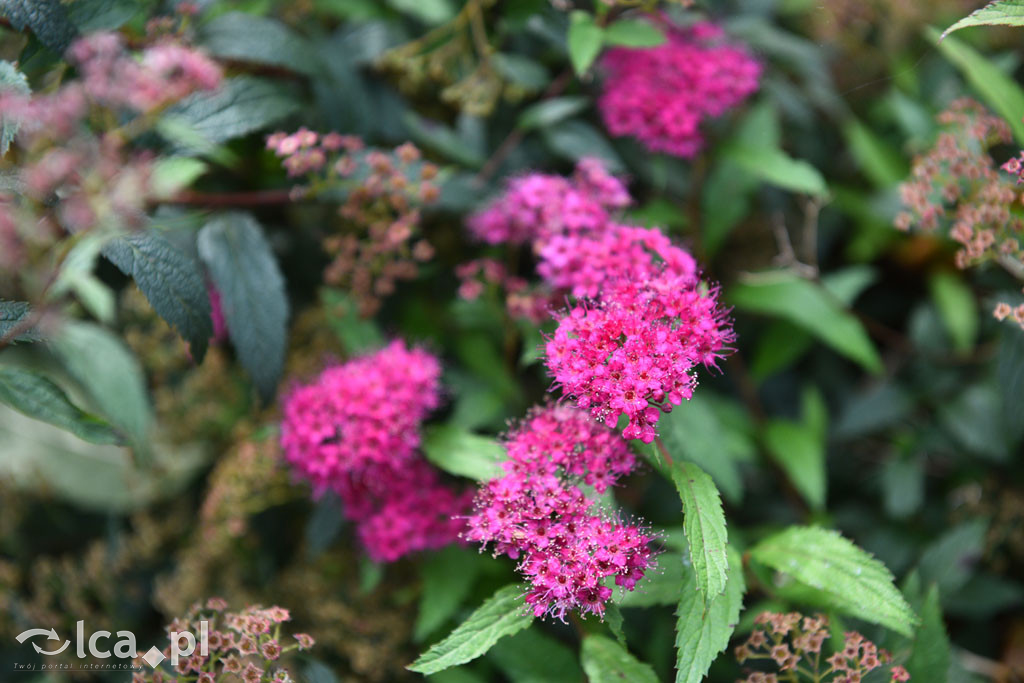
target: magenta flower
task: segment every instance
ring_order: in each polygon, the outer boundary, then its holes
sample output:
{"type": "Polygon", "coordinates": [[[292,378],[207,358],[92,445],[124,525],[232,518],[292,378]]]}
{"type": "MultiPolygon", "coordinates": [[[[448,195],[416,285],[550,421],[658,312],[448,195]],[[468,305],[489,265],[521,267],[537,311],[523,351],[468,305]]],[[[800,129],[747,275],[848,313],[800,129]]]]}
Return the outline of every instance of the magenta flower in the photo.
{"type": "Polygon", "coordinates": [[[700,129],[704,120],[720,116],[740,103],[758,89],[761,67],[744,49],[723,44],[721,29],[703,22],[687,29],[669,28],[667,43],[652,48],[615,48],[608,51],[600,62],[606,74],[604,88],[598,104],[605,126],[612,135],[637,137],[649,150],[689,158],[694,157],[703,147],[704,139],[700,129]]]}
{"type": "Polygon", "coordinates": [[[546,344],[546,360],[549,371],[567,396],[575,397],[577,405],[600,420],[614,425],[622,414],[630,420],[622,433],[626,439],[638,438],[649,444],[656,436],[655,425],[661,415],[691,396],[697,380],[693,371],[698,364],[714,366],[734,337],[724,309],[718,303],[716,290],[705,290],[691,279],[667,270],[660,276],[646,281],[621,279],[607,286],[599,301],[580,303],[560,315],[558,328],[546,344]]]}
{"type": "Polygon", "coordinates": [[[536,616],[550,614],[562,620],[567,612],[593,613],[601,617],[612,591],[605,580],[614,577],[614,583],[630,591],[652,563],[651,538],[642,528],[625,524],[613,516],[600,514],[594,502],[586,497],[578,485],[587,483],[600,493],[634,468],[635,460],[625,441],[607,427],[594,422],[583,412],[564,405],[553,405],[534,410],[505,440],[509,460],[503,464],[507,474],[482,486],[476,497],[474,514],[470,518],[468,540],[494,544],[494,552],[519,560],[519,570],[532,584],[525,598],[536,616]]]}
{"type": "Polygon", "coordinates": [[[409,349],[399,340],[377,352],[324,370],[314,382],[294,389],[284,400],[281,442],[285,457],[299,476],[310,481],[317,495],[331,489],[341,497],[346,517],[356,523],[358,536],[373,560],[392,561],[413,552],[441,547],[455,541],[464,524],[456,518],[467,509],[471,495],[455,493],[441,481],[438,473],[419,455],[420,423],[439,403],[440,366],[436,358],[422,349],[409,349]]]}

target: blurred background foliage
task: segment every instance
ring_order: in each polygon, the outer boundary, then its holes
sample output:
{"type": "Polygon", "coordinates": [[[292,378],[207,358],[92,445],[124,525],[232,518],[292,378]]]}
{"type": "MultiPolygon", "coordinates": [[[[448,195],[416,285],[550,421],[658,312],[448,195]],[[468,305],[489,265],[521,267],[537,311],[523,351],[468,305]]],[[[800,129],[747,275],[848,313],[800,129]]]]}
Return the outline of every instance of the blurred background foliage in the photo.
{"type": "MultiPolygon", "coordinates": [[[[315,373],[327,358],[345,358],[394,335],[423,343],[443,358],[447,401],[426,444],[427,457],[445,462],[472,433],[493,436],[545,395],[549,382],[538,354],[540,331],[509,319],[497,293],[468,302],[457,297],[456,265],[492,251],[467,239],[463,220],[510,175],[531,169],[567,173],[578,158],[595,155],[629,179],[635,222],[663,227],[693,252],[734,310],[738,349],[687,405],[665,417],[665,443],[712,474],[725,499],[731,542],[741,550],[771,529],[797,521],[835,527],[887,564],[919,614],[929,585],[937,585],[942,618],[932,618],[929,642],[953,644],[939,678],[913,672],[916,680],[1019,680],[1024,670],[1024,414],[1024,330],[991,317],[996,301],[1020,302],[1020,283],[996,267],[956,270],[952,243],[939,234],[904,234],[893,228],[913,156],[927,150],[937,135],[936,115],[957,98],[972,95],[1019,130],[1022,111],[1002,110],[1000,84],[1014,85],[1022,71],[1019,28],[969,28],[937,44],[936,33],[980,5],[970,0],[728,0],[665,8],[674,16],[708,15],[765,64],[761,90],[747,105],[713,123],[707,150],[692,162],[649,153],[631,141],[607,137],[594,108],[600,72],[574,73],[567,40],[568,2],[459,0],[209,0],[196,3],[195,42],[227,67],[225,90],[176,104],[165,117],[190,124],[153,145],[178,158],[202,160],[177,186],[189,188],[155,215],[171,234],[193,230],[213,210],[236,204],[256,217],[285,278],[291,316],[282,386],[315,373]],[[341,288],[323,287],[321,242],[332,229],[335,206],[325,202],[255,201],[292,185],[264,143],[266,133],[300,127],[351,134],[387,149],[411,139],[441,171],[440,198],[424,210],[420,231],[437,251],[412,280],[398,281],[370,319],[341,288]]],[[[312,504],[277,462],[274,405],[260,402],[230,345],[213,346],[200,365],[118,270],[101,266],[100,278],[118,293],[117,330],[141,362],[159,427],[151,468],[138,469],[114,446],[90,443],[0,408],[0,669],[25,658],[12,636],[31,625],[71,630],[76,620],[154,634],[192,601],[210,595],[286,606],[320,643],[302,664],[306,680],[405,680],[404,666],[513,575],[511,565],[460,547],[383,568],[360,556],[331,496],[312,504]]],[[[571,628],[537,623],[470,665],[438,675],[437,680],[581,680],[571,628]]],[[[657,587],[673,577],[670,569],[621,604],[628,643],[665,681],[673,675],[674,595],[663,602],[657,587]]],[[[60,79],[56,46],[45,30],[20,31],[9,21],[0,31],[0,51],[41,91],[60,79]]],[[[75,31],[115,28],[139,36],[151,16],[171,9],[161,2],[74,0],[62,4],[75,31]]],[[[656,472],[646,471],[619,490],[619,504],[665,532],[669,551],[680,524],[678,495],[656,472]]],[[[757,611],[807,606],[769,578],[747,596],[741,634],[757,611]]],[[[62,372],[29,345],[4,349],[5,361],[62,372]]],[[[730,655],[713,665],[710,680],[733,681],[740,671],[730,655]]],[[[863,632],[896,650],[898,636],[858,623],[863,632]]],[[[1024,143],[992,152],[1001,163],[1024,143]]]]}

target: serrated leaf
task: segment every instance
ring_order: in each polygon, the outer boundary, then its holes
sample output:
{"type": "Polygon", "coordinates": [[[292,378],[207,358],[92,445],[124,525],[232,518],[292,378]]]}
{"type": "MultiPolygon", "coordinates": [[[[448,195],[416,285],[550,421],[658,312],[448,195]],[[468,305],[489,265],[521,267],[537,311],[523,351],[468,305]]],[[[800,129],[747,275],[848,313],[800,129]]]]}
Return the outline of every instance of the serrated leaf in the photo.
{"type": "MultiPolygon", "coordinates": [[[[13,64],[7,61],[0,60],[0,92],[13,92],[27,95],[30,91],[27,79],[13,64]]],[[[13,119],[9,120],[4,117],[0,117],[0,157],[5,156],[20,127],[20,122],[13,119]]]]}
{"type": "Polygon", "coordinates": [[[517,124],[520,129],[527,130],[537,129],[555,124],[571,117],[587,108],[590,102],[589,98],[578,96],[564,96],[543,100],[525,109],[519,117],[517,124]]]}
{"type": "Polygon", "coordinates": [[[677,619],[675,644],[677,651],[675,683],[701,683],[719,653],[724,651],[738,623],[744,595],[746,589],[740,555],[733,549],[728,550],[729,576],[724,593],[707,602],[697,588],[697,576],[691,571],[686,573],[686,580],[680,590],[680,597],[676,613],[677,619]]]}
{"type": "Polygon", "coordinates": [[[882,370],[882,360],[860,322],[820,286],[789,271],[772,271],[751,276],[730,288],[728,298],[737,308],[786,319],[814,335],[837,351],[860,364],[869,371],[878,373],[882,370]]]}
{"type": "Polygon", "coordinates": [[[72,403],[62,389],[46,377],[38,373],[14,367],[0,367],[0,400],[25,415],[54,425],[70,432],[84,440],[100,444],[120,443],[120,439],[111,427],[101,419],[88,414],[72,403]]]}
{"type": "Polygon", "coordinates": [[[661,416],[658,423],[658,431],[663,443],[674,458],[681,457],[696,464],[710,475],[728,501],[739,502],[743,494],[743,483],[738,467],[737,460],[755,447],[740,432],[729,429],[721,420],[708,394],[697,394],[690,401],[669,413],[661,416]]]}
{"type": "Polygon", "coordinates": [[[449,546],[430,556],[422,563],[422,587],[421,598],[413,633],[413,641],[420,642],[453,615],[460,607],[472,588],[480,565],[473,561],[476,556],[468,556],[469,551],[461,547],[449,546]]]}
{"type": "Polygon", "coordinates": [[[980,560],[984,551],[989,522],[984,519],[975,519],[956,526],[946,531],[938,538],[928,545],[922,554],[919,566],[922,578],[927,583],[936,583],[942,595],[947,597],[952,595],[966,584],[974,572],[974,567],[980,560]]]}
{"type": "MultiPolygon", "coordinates": [[[[0,339],[7,340],[8,335],[25,324],[31,313],[31,308],[27,302],[8,301],[0,300],[0,339]]],[[[42,339],[41,335],[30,327],[18,332],[8,341],[13,343],[38,341],[42,339]]]]}
{"type": "Polygon", "coordinates": [[[943,32],[941,37],[944,38],[953,32],[963,28],[986,25],[1024,26],[1024,0],[997,0],[975,11],[952,25],[943,32]]]}
{"type": "Polygon", "coordinates": [[[494,662],[510,681],[517,683],[553,683],[557,681],[582,681],[583,674],[574,652],[568,647],[536,626],[532,626],[495,644],[488,654],[488,659],[494,662]]]}
{"type": "Polygon", "coordinates": [[[259,225],[251,215],[239,212],[231,212],[216,216],[200,231],[197,244],[201,260],[206,266],[221,298],[225,322],[241,363],[253,379],[264,401],[269,402],[274,395],[284,362],[289,308],[283,279],[275,257],[259,225]]]}
{"type": "Polygon", "coordinates": [[[824,178],[816,168],[806,161],[794,159],[780,149],[767,147],[736,147],[728,147],[722,155],[744,170],[762,181],[790,191],[817,196],[824,196],[828,194],[828,189],[824,178]]]}
{"type": "MultiPolygon", "coordinates": [[[[271,81],[247,76],[228,79],[217,91],[195,93],[170,108],[158,127],[167,136],[185,149],[201,148],[203,143],[213,146],[270,126],[299,109],[301,102],[286,89],[271,81]],[[173,132],[183,127],[199,138],[193,141],[181,140],[182,134],[173,132]]],[[[207,149],[194,149],[205,154],[207,149]]]]}
{"type": "Polygon", "coordinates": [[[188,343],[190,351],[196,362],[202,362],[209,340],[214,333],[208,292],[199,266],[192,258],[176,248],[172,244],[155,232],[144,232],[113,240],[105,245],[102,253],[123,272],[133,278],[156,312],[179,332],[188,343]]]}
{"type": "Polygon", "coordinates": [[[141,367],[137,359],[119,338],[104,328],[90,323],[67,321],[52,339],[52,348],[65,368],[92,400],[98,412],[125,434],[136,451],[143,455],[148,453],[148,433],[152,420],[152,416],[141,367]]]}
{"type": "Polygon", "coordinates": [[[947,680],[951,661],[950,641],[945,629],[939,598],[939,588],[933,584],[928,591],[920,608],[921,624],[915,634],[911,654],[906,666],[912,680],[925,681],[940,681],[947,680]]]}
{"type": "Polygon", "coordinates": [[[1018,143],[1024,144],[1024,123],[1021,116],[1024,111],[1024,90],[1007,74],[982,55],[966,44],[951,36],[942,39],[938,30],[928,27],[925,35],[936,44],[945,57],[959,69],[970,84],[988,105],[1009,124],[1018,143]]]}
{"type": "Polygon", "coordinates": [[[6,18],[19,31],[29,28],[43,44],[59,55],[63,54],[77,34],[75,27],[70,21],[66,7],[60,0],[0,0],[0,15],[6,18]]]}
{"type": "Polygon", "coordinates": [[[524,589],[518,583],[503,587],[487,600],[464,622],[443,640],[432,647],[406,668],[411,671],[428,675],[471,661],[483,655],[501,638],[521,631],[531,624],[534,617],[527,611],[523,601],[524,589]]]}
{"type": "Polygon", "coordinates": [[[618,604],[613,602],[608,602],[605,607],[604,621],[620,645],[627,648],[627,641],[624,630],[624,617],[618,604]]]}
{"type": "Polygon", "coordinates": [[[100,31],[108,31],[117,29],[126,24],[142,11],[152,11],[151,0],[126,0],[76,0],[68,5],[69,18],[79,31],[84,34],[100,31]]]}
{"type": "Polygon", "coordinates": [[[309,47],[309,42],[275,19],[242,12],[230,12],[217,17],[201,28],[199,41],[212,55],[223,59],[277,66],[308,75],[316,75],[320,69],[318,54],[309,47]]]}
{"type": "Polygon", "coordinates": [[[710,476],[693,463],[677,461],[672,469],[672,478],[682,502],[684,517],[684,528],[690,549],[690,557],[696,575],[697,587],[706,599],[718,596],[725,589],[729,567],[727,556],[727,546],[728,538],[725,518],[718,490],[710,476]]]}
{"type": "Polygon", "coordinates": [[[843,613],[885,626],[904,635],[910,636],[918,620],[906,601],[893,584],[892,574],[882,563],[836,532],[818,527],[793,526],[762,541],[750,551],[751,557],[758,562],[794,579],[808,589],[807,597],[819,597],[820,606],[833,608],[843,613]]]}
{"type": "Polygon", "coordinates": [[[687,573],[692,573],[689,560],[680,553],[671,552],[661,554],[657,559],[657,571],[648,571],[631,592],[618,587],[614,589],[614,602],[622,607],[649,607],[659,605],[671,605],[677,602],[680,588],[687,573]]]}
{"type": "Polygon", "coordinates": [[[616,641],[599,635],[590,635],[584,639],[581,651],[581,663],[590,683],[618,683],[622,681],[628,681],[640,683],[657,683],[658,678],[651,666],[637,659],[616,641]]]}
{"type": "Polygon", "coordinates": [[[568,30],[567,41],[571,63],[577,75],[582,75],[588,70],[600,52],[603,40],[603,29],[595,23],[593,16],[582,10],[574,10],[570,16],[570,25],[568,30]]]}
{"type": "Polygon", "coordinates": [[[505,449],[493,438],[477,435],[457,426],[449,424],[436,426],[428,430],[423,441],[422,449],[428,460],[448,473],[481,481],[486,481],[502,475],[503,470],[500,464],[506,457],[505,449]]]}
{"type": "Polygon", "coordinates": [[[824,508],[826,494],[825,451],[823,439],[808,425],[785,420],[772,420],[766,424],[764,434],[766,448],[773,459],[785,472],[790,481],[813,508],[820,509],[824,508]]]}
{"type": "Polygon", "coordinates": [[[645,48],[657,46],[666,42],[666,37],[663,31],[649,22],[641,19],[624,18],[616,21],[605,28],[603,39],[604,44],[636,48],[645,48]]]}

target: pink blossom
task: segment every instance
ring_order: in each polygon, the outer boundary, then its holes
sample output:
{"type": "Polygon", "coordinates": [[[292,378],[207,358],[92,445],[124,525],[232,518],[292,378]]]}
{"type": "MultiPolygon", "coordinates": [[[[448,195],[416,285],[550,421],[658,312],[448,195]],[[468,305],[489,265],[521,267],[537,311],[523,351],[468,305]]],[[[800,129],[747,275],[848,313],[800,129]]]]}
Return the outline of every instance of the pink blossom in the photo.
{"type": "Polygon", "coordinates": [[[605,124],[611,135],[636,137],[651,150],[688,158],[695,156],[703,148],[704,140],[700,127],[704,120],[720,116],[757,90],[762,68],[744,49],[723,44],[721,30],[705,22],[686,29],[669,27],[665,44],[648,48],[615,48],[608,51],[600,62],[606,74],[604,89],[598,103],[605,124]]]}

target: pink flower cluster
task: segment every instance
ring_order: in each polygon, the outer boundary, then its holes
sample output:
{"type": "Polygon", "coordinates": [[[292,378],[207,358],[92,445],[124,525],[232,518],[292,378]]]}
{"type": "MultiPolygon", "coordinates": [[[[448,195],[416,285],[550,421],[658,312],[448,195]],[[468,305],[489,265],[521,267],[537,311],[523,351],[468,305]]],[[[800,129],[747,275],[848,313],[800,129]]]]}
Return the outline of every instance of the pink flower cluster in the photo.
{"type": "Polygon", "coordinates": [[[483,211],[471,216],[468,222],[469,231],[479,239],[490,244],[509,243],[518,244],[542,241],[554,235],[595,230],[603,227],[609,219],[609,212],[627,206],[631,200],[627,190],[621,181],[608,173],[600,161],[593,159],[584,159],[579,162],[572,178],[546,174],[532,173],[510,180],[504,193],[483,211]]]}
{"type": "Polygon", "coordinates": [[[665,44],[648,48],[613,48],[606,53],[601,63],[606,75],[604,89],[598,103],[605,125],[613,136],[635,136],[651,150],[688,158],[694,157],[705,145],[700,126],[705,119],[720,116],[743,101],[757,90],[762,67],[744,49],[724,44],[722,30],[712,24],[701,23],[685,29],[669,27],[665,44]]]}
{"type": "Polygon", "coordinates": [[[575,396],[578,407],[589,410],[598,419],[614,425],[622,414],[630,420],[622,435],[649,443],[656,437],[655,425],[661,415],[691,396],[696,383],[694,369],[699,364],[714,366],[734,337],[718,301],[716,290],[704,290],[683,276],[673,276],[667,271],[660,276],[646,281],[619,280],[607,287],[598,301],[581,303],[560,315],[558,329],[546,343],[547,367],[566,395],[575,396]]]}
{"type": "Polygon", "coordinates": [[[484,485],[477,494],[475,510],[469,521],[468,540],[494,544],[494,552],[519,560],[519,570],[532,584],[525,600],[537,617],[549,614],[563,620],[566,612],[594,613],[601,618],[612,591],[605,580],[614,577],[614,583],[631,591],[652,563],[651,537],[643,528],[625,524],[614,516],[602,515],[579,487],[584,483],[600,493],[634,468],[635,460],[626,442],[606,426],[595,423],[583,412],[566,405],[552,405],[534,410],[505,440],[509,459],[503,464],[507,474],[484,485]]]}
{"type": "Polygon", "coordinates": [[[370,556],[377,561],[393,561],[418,550],[438,548],[455,541],[463,523],[452,518],[466,510],[470,498],[447,487],[419,452],[421,422],[439,403],[440,366],[436,358],[422,349],[408,349],[402,341],[395,341],[380,351],[325,369],[312,383],[295,388],[284,401],[281,443],[287,460],[298,474],[311,482],[317,495],[333,489],[343,501],[346,516],[357,525],[357,533],[370,556]]]}

